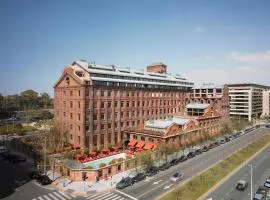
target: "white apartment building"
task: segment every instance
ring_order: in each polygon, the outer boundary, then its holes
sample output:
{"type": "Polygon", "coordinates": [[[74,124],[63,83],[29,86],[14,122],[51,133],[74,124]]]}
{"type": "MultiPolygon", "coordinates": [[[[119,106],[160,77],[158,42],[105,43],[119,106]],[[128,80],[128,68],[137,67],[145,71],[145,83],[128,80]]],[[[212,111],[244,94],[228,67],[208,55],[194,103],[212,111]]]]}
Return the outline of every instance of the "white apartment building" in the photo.
{"type": "Polygon", "coordinates": [[[264,90],[263,93],[263,109],[261,117],[265,117],[270,116],[270,90],[264,90]]]}
{"type": "MultiPolygon", "coordinates": [[[[230,105],[230,116],[232,117],[244,119],[251,121],[252,119],[261,117],[261,116],[263,112],[263,91],[266,91],[270,89],[270,87],[256,84],[249,84],[243,83],[245,84],[230,84],[228,85],[229,89],[230,105]]],[[[269,102],[268,105],[269,107],[269,102]]]]}

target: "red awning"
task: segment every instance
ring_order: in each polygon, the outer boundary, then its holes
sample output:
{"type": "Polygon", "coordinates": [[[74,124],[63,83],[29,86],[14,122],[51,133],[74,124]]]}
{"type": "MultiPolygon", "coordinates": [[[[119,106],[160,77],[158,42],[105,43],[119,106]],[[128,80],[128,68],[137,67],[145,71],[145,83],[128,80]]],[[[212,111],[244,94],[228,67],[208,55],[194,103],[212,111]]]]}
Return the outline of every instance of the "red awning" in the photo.
{"type": "Polygon", "coordinates": [[[107,148],[105,148],[101,151],[104,152],[109,152],[109,149],[107,148]]]}
{"type": "Polygon", "coordinates": [[[111,147],[115,150],[117,150],[121,147],[117,146],[111,147]]]}
{"type": "Polygon", "coordinates": [[[154,146],[155,145],[151,143],[147,143],[144,147],[144,149],[149,150],[153,148],[154,146]]]}
{"type": "Polygon", "coordinates": [[[97,152],[93,152],[89,153],[90,155],[95,156],[97,155],[97,152]]]}
{"type": "Polygon", "coordinates": [[[142,147],[146,144],[144,142],[140,141],[139,140],[136,146],[136,148],[144,148],[142,147]]]}
{"type": "Polygon", "coordinates": [[[139,151],[143,151],[145,149],[141,148],[138,148],[135,150],[139,151]]]}
{"type": "Polygon", "coordinates": [[[131,146],[127,148],[131,149],[135,149],[135,147],[133,146],[131,146]]]}
{"type": "Polygon", "coordinates": [[[127,145],[130,146],[135,146],[137,142],[136,140],[130,140],[129,144],[127,145]]]}

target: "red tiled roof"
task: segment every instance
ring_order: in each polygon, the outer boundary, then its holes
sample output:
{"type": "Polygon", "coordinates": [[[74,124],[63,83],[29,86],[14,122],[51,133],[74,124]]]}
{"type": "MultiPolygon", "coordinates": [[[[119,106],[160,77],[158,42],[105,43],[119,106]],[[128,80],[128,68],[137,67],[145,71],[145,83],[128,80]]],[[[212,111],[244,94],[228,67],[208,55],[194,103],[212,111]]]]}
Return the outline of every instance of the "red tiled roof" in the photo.
{"type": "Polygon", "coordinates": [[[154,146],[155,145],[151,143],[147,143],[144,147],[144,149],[149,150],[153,148],[154,146]]]}
{"type": "Polygon", "coordinates": [[[146,144],[142,141],[138,141],[137,146],[136,144],[136,148],[144,148],[142,147],[146,144]]]}

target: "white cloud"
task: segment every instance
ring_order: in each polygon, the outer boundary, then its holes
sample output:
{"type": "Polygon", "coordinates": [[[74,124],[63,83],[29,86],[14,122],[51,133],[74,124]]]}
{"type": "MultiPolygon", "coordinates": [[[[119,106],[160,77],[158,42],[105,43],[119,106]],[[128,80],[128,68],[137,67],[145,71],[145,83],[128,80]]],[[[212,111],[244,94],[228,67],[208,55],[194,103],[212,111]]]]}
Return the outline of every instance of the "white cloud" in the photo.
{"type": "Polygon", "coordinates": [[[210,82],[218,84],[231,83],[245,83],[250,82],[269,85],[269,80],[270,68],[261,67],[243,66],[239,66],[237,67],[229,67],[225,68],[215,67],[217,68],[202,67],[199,69],[195,70],[191,69],[185,72],[184,73],[187,78],[192,80],[197,84],[208,83],[210,82]]]}
{"type": "Polygon", "coordinates": [[[257,53],[247,53],[231,52],[228,57],[230,59],[238,62],[245,63],[262,64],[270,64],[270,53],[268,50],[267,52],[257,53]]]}
{"type": "Polygon", "coordinates": [[[205,27],[197,26],[195,28],[196,33],[197,32],[202,33],[206,31],[205,27]]]}

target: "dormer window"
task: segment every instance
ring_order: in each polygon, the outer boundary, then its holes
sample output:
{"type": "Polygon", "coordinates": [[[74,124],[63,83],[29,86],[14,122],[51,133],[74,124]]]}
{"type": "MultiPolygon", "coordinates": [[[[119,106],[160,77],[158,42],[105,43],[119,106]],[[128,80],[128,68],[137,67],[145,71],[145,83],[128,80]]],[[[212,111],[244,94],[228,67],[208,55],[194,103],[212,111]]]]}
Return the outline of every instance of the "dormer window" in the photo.
{"type": "Polygon", "coordinates": [[[69,77],[66,77],[65,81],[67,86],[69,86],[70,82],[70,81],[69,77]]]}
{"type": "Polygon", "coordinates": [[[82,71],[76,71],[75,74],[80,77],[83,77],[84,75],[82,71]]]}

